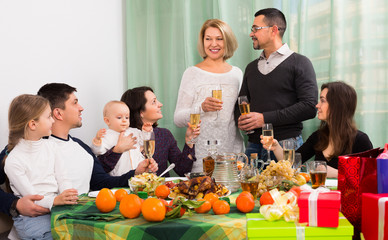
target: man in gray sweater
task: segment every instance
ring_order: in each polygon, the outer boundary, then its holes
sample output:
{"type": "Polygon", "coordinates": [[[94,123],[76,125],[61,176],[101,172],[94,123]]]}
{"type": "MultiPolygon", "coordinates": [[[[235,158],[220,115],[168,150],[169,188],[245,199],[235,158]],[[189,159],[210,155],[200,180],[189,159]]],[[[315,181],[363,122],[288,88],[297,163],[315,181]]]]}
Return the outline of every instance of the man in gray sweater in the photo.
{"type": "MultiPolygon", "coordinates": [[[[248,156],[252,153],[258,153],[259,159],[267,159],[267,154],[260,141],[260,136],[262,133],[262,126],[266,123],[272,123],[274,131],[274,138],[281,142],[287,139],[294,141],[296,148],[303,144],[303,140],[301,134],[303,127],[302,121],[313,118],[317,115],[315,106],[318,100],[318,91],[315,73],[312,64],[308,58],[290,50],[287,44],[282,42],[282,38],[286,29],[286,20],[283,13],[277,9],[273,8],[269,8],[260,10],[256,13],[250,35],[253,41],[253,48],[257,50],[263,50],[259,58],[248,64],[246,68],[241,89],[239,96],[247,96],[250,103],[250,114],[243,115],[235,114],[238,119],[238,126],[240,129],[248,132],[253,130],[253,133],[248,135],[248,145],[246,151],[248,156]]],[[[275,159],[272,153],[271,159],[275,159]]]]}

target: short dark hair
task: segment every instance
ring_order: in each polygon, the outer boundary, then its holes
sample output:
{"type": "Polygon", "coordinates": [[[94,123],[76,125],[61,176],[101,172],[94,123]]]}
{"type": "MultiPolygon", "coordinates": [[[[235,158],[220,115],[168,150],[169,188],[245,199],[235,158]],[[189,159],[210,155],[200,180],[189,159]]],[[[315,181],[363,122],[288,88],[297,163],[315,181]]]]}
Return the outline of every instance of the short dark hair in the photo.
{"type": "MultiPolygon", "coordinates": [[[[154,92],[152,88],[145,86],[141,86],[143,87],[132,88],[134,89],[129,89],[125,92],[123,94],[121,98],[122,102],[126,103],[130,110],[130,127],[137,128],[141,131],[143,123],[140,113],[142,112],[140,111],[145,111],[145,106],[147,102],[147,100],[145,96],[145,92],[149,91],[154,92]]],[[[153,123],[153,127],[157,127],[157,123],[153,123]]]]}
{"type": "Polygon", "coordinates": [[[265,8],[267,9],[262,9],[258,11],[255,13],[255,17],[259,16],[260,15],[264,15],[264,22],[269,26],[277,25],[279,32],[280,37],[283,38],[284,33],[286,30],[287,24],[286,19],[283,13],[279,10],[275,8],[265,8]]]}
{"type": "Polygon", "coordinates": [[[48,83],[41,87],[38,91],[37,95],[41,96],[45,98],[49,101],[52,111],[56,108],[65,109],[65,102],[69,99],[69,95],[77,91],[76,88],[75,88],[63,83],[48,83]]]}

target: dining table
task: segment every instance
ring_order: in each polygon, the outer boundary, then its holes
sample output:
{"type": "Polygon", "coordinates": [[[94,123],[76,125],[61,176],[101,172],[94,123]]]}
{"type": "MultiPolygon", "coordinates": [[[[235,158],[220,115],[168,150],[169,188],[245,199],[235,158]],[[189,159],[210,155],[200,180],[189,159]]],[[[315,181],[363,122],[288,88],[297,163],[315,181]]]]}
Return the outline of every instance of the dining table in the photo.
{"type": "MultiPolygon", "coordinates": [[[[239,211],[236,207],[235,201],[241,190],[240,190],[228,196],[230,203],[230,213],[223,215],[215,215],[211,209],[208,213],[195,213],[190,214],[186,212],[181,218],[171,219],[165,219],[160,222],[148,222],[141,214],[138,218],[130,219],[124,218],[119,211],[119,201],[113,211],[108,213],[102,213],[97,209],[94,198],[85,194],[80,196],[77,205],[70,205],[56,206],[52,208],[51,218],[52,234],[54,239],[246,239],[246,214],[239,211]]],[[[253,212],[258,212],[259,208],[257,203],[253,212]]]]}

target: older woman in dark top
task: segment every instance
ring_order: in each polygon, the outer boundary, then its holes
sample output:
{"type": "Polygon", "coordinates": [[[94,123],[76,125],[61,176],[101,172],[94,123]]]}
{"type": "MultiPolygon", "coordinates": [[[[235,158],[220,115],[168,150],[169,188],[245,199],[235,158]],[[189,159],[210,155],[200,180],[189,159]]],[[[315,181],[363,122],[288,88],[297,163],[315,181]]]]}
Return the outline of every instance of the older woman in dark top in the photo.
{"type": "MultiPolygon", "coordinates": [[[[194,131],[189,127],[186,132],[185,139],[185,144],[182,153],[177,145],[177,142],[172,134],[168,129],[157,127],[157,121],[163,117],[161,110],[163,104],[158,101],[153,91],[150,87],[139,87],[137,88],[129,89],[122,95],[121,100],[127,104],[130,110],[130,126],[141,130],[144,123],[151,123],[153,127],[153,131],[155,135],[155,151],[153,158],[158,164],[157,176],[167,168],[168,162],[176,164],[174,170],[180,177],[191,171],[194,161],[196,161],[194,145],[189,143],[191,139],[192,139],[199,135],[200,128],[199,127],[194,131]]],[[[103,158],[99,158],[107,172],[111,171],[114,167],[119,159],[121,154],[108,151],[103,158]]],[[[169,176],[168,172],[165,176],[169,176]]]]}
{"type": "MultiPolygon", "coordinates": [[[[320,128],[311,135],[307,140],[296,152],[302,153],[302,163],[314,156],[316,160],[326,161],[328,166],[328,177],[336,178],[338,175],[338,156],[354,153],[362,152],[373,148],[372,144],[367,135],[357,129],[353,118],[357,104],[357,95],[355,89],[343,82],[331,82],[322,85],[321,89],[320,100],[316,106],[318,111],[318,117],[321,121],[320,128]]],[[[275,139],[271,148],[274,152],[277,159],[283,159],[283,150],[275,139]]]]}

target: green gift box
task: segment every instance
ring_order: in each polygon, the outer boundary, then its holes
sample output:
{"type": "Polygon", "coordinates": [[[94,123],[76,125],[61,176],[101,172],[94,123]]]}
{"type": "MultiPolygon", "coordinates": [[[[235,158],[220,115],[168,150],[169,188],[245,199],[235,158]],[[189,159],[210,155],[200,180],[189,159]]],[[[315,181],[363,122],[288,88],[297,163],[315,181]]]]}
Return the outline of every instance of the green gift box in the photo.
{"type": "Polygon", "coordinates": [[[247,221],[247,235],[248,239],[293,239],[304,240],[302,239],[324,240],[332,238],[333,239],[343,240],[347,239],[351,240],[353,235],[353,227],[347,219],[340,213],[339,221],[339,225],[337,228],[317,227],[297,227],[294,222],[287,222],[283,220],[273,221],[271,222],[264,219],[263,215],[256,213],[246,213],[247,221]]]}

